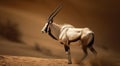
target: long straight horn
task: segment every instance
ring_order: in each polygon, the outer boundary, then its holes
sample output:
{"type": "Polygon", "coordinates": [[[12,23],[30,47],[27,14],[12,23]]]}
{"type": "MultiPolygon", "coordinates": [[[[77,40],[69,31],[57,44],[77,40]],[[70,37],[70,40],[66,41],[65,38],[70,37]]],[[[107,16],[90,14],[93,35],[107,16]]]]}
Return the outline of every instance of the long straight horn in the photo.
{"type": "Polygon", "coordinates": [[[62,7],[63,3],[62,1],[56,8],[50,15],[48,18],[48,22],[51,22],[49,21],[53,20],[54,17],[58,14],[62,7]]]}

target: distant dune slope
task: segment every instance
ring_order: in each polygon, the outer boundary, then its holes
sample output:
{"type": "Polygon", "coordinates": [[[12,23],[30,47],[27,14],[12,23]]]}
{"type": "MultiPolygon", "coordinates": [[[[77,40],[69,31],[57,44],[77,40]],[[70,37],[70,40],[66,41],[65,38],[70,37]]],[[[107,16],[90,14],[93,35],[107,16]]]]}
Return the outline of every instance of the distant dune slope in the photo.
{"type": "MultiPolygon", "coordinates": [[[[43,53],[47,51],[41,51],[41,52],[36,50],[36,48],[31,46],[19,43],[9,41],[2,39],[0,39],[0,55],[7,55],[20,56],[29,56],[40,57],[44,57],[49,58],[50,56],[43,53]]],[[[45,49],[45,48],[44,47],[44,49],[45,49]]]]}

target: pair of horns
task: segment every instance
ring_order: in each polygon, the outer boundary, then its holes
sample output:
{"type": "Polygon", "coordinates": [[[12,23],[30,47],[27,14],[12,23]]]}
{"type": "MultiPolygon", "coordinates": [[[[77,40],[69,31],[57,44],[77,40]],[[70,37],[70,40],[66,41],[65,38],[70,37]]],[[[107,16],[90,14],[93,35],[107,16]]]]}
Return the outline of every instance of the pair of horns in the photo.
{"type": "Polygon", "coordinates": [[[56,7],[55,11],[54,9],[53,11],[48,18],[48,22],[52,21],[54,17],[58,14],[62,7],[63,6],[63,2],[62,2],[56,7]]]}

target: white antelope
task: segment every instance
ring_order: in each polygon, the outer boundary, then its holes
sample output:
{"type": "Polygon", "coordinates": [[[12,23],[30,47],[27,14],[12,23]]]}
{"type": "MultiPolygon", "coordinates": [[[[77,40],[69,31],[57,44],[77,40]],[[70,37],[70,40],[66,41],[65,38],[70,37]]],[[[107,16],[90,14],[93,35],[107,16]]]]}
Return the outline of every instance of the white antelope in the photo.
{"type": "Polygon", "coordinates": [[[87,48],[89,48],[92,53],[96,55],[97,53],[95,49],[93,48],[94,38],[94,32],[92,31],[88,28],[76,28],[73,26],[69,24],[61,25],[59,25],[53,22],[53,18],[55,17],[62,7],[61,3],[58,7],[57,5],[57,7],[50,15],[48,19],[47,23],[45,23],[45,25],[42,30],[42,33],[48,33],[48,35],[49,35],[54,39],[58,41],[62,44],[64,45],[65,51],[68,58],[68,64],[72,64],[71,57],[70,48],[70,44],[71,42],[80,41],[81,43],[82,49],[84,53],[84,55],[81,59],[81,61],[86,58],[87,54],[88,56],[87,48]]]}

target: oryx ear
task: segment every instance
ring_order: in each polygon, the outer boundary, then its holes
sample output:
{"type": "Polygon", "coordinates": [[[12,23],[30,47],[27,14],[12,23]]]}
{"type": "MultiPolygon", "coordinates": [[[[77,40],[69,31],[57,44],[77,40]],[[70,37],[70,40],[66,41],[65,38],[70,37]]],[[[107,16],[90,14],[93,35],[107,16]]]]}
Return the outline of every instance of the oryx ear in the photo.
{"type": "Polygon", "coordinates": [[[53,19],[49,20],[48,20],[47,24],[48,22],[48,24],[53,23],[53,19]]]}
{"type": "Polygon", "coordinates": [[[50,23],[53,23],[53,19],[51,19],[50,23]]]}

